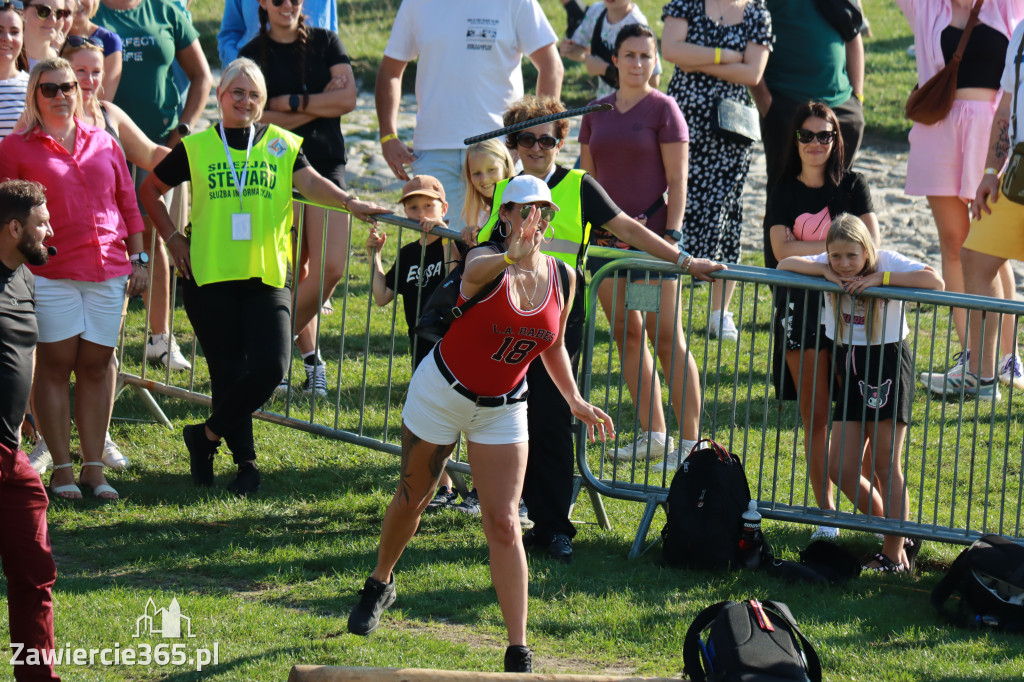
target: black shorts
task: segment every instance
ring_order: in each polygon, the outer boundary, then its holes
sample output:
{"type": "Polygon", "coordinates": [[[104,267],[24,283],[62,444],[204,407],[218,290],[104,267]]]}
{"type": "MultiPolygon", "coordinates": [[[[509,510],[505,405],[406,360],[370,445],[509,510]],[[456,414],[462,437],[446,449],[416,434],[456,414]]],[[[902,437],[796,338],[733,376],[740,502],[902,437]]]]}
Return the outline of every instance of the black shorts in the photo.
{"type": "Polygon", "coordinates": [[[307,154],[307,158],[311,166],[322,176],[342,189],[346,189],[345,174],[346,165],[333,159],[320,159],[310,158],[307,154]]]}
{"type": "Polygon", "coordinates": [[[823,292],[797,289],[778,288],[775,293],[776,319],[781,328],[786,350],[814,349],[823,350],[832,350],[833,341],[826,336],[820,317],[823,292]]]}
{"type": "Polygon", "coordinates": [[[881,345],[864,346],[836,345],[834,351],[837,385],[834,392],[833,420],[870,422],[892,419],[897,422],[908,423],[910,418],[913,383],[913,365],[910,350],[903,341],[881,345]]]}

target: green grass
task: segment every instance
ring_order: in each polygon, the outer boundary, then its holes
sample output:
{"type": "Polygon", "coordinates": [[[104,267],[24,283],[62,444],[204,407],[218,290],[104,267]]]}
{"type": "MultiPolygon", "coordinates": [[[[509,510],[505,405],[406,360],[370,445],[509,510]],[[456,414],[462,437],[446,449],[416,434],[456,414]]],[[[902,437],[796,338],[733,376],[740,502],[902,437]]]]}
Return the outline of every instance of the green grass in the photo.
{"type": "MultiPolygon", "coordinates": [[[[892,0],[863,0],[875,37],[865,40],[866,58],[866,114],[868,134],[889,141],[904,141],[910,126],[903,113],[906,98],[916,81],[914,61],[906,53],[906,48],[913,43],[910,27],[892,0]]],[[[338,0],[339,34],[349,53],[362,91],[372,91],[376,74],[400,0],[338,0]]],[[[224,6],[220,0],[194,0],[190,8],[206,55],[212,66],[220,65],[215,42],[224,6]]],[[[596,80],[587,75],[581,63],[564,60],[566,70],[562,98],[569,106],[580,106],[591,100],[596,90],[596,80]]],[[[558,0],[541,0],[541,5],[560,38],[565,31],[565,14],[558,0]]],[[[662,31],[661,13],[664,3],[660,0],[637,0],[638,5],[659,35],[662,31]]],[[[412,93],[415,77],[415,62],[406,71],[403,81],[403,92],[412,93]]],[[[536,72],[527,60],[524,64],[524,76],[528,92],[535,85],[536,72]]],[[[662,91],[668,86],[673,66],[665,61],[661,83],[662,91]]]]}
{"type": "MultiPolygon", "coordinates": [[[[48,516],[59,575],[54,594],[57,643],[80,647],[159,645],[160,637],[134,639],[135,623],[150,597],[161,608],[177,597],[197,636],[186,647],[219,647],[220,663],[199,673],[169,666],[62,668],[67,680],[282,680],[294,663],[498,671],[505,635],[489,576],[486,546],[478,520],[449,512],[426,518],[397,569],[399,599],[372,638],[347,635],[345,624],[357,590],[373,566],[381,518],[398,476],[396,457],[264,422],[255,425],[265,489],[251,500],[233,500],[222,489],[233,469],[227,457],[217,459],[218,490],[204,493],[192,487],[179,434],[182,425],[203,419],[207,410],[180,401],[158,398],[176,430],[154,426],[139,399],[127,391],[116,404],[113,433],[134,466],[110,477],[123,496],[116,504],[53,502],[48,516]]],[[[923,549],[921,574],[913,578],[866,575],[846,589],[788,585],[766,575],[663,569],[657,549],[632,562],[625,560],[643,505],[611,499],[604,500],[613,528],[601,531],[589,501],[582,495],[573,517],[580,523],[573,566],[530,560],[530,634],[538,671],[678,677],[685,628],[702,607],[722,599],[756,596],[786,601],[821,654],[828,680],[1012,680],[1024,675],[1019,636],[948,629],[928,608],[927,596],[960,548],[931,542],[923,549]]],[[[314,413],[317,423],[334,425],[333,400],[340,400],[339,426],[374,438],[397,439],[398,410],[409,375],[404,330],[398,329],[394,357],[389,357],[392,310],[373,308],[365,331],[367,276],[365,256],[358,254],[346,291],[335,293],[336,314],[326,318],[322,337],[332,382],[337,379],[343,305],[348,301],[341,398],[335,394],[314,413]],[[384,415],[389,371],[392,385],[389,417],[384,415]]],[[[760,416],[747,431],[729,409],[733,394],[753,390],[752,410],[763,409],[763,377],[734,376],[735,350],[706,349],[694,342],[699,365],[720,397],[705,408],[705,430],[739,450],[748,436],[757,462],[760,416]]],[[[792,405],[769,401],[765,442],[782,441],[777,458],[767,457],[766,484],[759,497],[770,494],[771,466],[778,462],[780,495],[803,499],[802,462],[791,454],[796,415],[792,405]],[[791,468],[799,480],[787,489],[791,468]]],[[[765,529],[778,554],[792,560],[807,538],[807,527],[768,521],[765,529]]],[[[140,371],[142,309],[132,302],[124,368],[140,371]]],[[[617,392],[619,370],[597,367],[593,400],[617,392]]],[[[845,532],[843,543],[858,555],[877,550],[877,541],[869,534],[845,532]]],[[[692,338],[702,337],[707,288],[697,289],[692,338]]],[[[597,362],[607,354],[608,332],[603,320],[598,330],[597,362]]],[[[755,353],[763,364],[765,330],[758,326],[755,353]]],[[[208,379],[200,359],[195,387],[205,393],[208,379]]],[[[293,413],[310,415],[309,400],[300,398],[292,406],[293,413]]],[[[748,461],[748,478],[756,491],[758,467],[748,461]]],[[[633,420],[628,399],[619,418],[622,425],[633,420]]],[[[743,296],[745,311],[754,303],[751,286],[743,296]]],[[[180,338],[186,338],[187,322],[179,309],[180,338]]],[[[665,521],[659,511],[651,540],[665,521]]],[[[590,465],[599,466],[599,452],[592,448],[590,465]]]]}

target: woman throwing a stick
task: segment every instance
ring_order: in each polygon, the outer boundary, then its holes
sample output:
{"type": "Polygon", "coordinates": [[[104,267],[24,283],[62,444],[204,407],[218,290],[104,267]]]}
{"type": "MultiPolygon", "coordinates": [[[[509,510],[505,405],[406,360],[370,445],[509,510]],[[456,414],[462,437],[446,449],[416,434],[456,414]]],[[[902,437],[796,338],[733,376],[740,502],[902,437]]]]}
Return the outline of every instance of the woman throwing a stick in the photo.
{"type": "Polygon", "coordinates": [[[377,627],[380,615],[396,598],[393,568],[416,529],[461,431],[466,434],[468,457],[480,495],[484,533],[488,541],[491,574],[509,637],[505,658],[505,672],[532,672],[532,652],[526,647],[527,569],[517,510],[527,463],[527,368],[538,355],[576,418],[585,423],[592,440],[595,426],[602,438],[613,434],[609,416],[584,400],[577,389],[563,338],[575,287],[575,272],[541,251],[542,242],[554,233],[549,223],[558,209],[545,182],[530,175],[513,178],[504,191],[495,235],[504,241],[488,243],[468,253],[459,299],[460,304],[497,279],[497,287],[456,320],[429,357],[420,364],[413,377],[403,412],[401,469],[398,487],[384,517],[377,563],[349,617],[348,630],[366,636],[377,627]]]}

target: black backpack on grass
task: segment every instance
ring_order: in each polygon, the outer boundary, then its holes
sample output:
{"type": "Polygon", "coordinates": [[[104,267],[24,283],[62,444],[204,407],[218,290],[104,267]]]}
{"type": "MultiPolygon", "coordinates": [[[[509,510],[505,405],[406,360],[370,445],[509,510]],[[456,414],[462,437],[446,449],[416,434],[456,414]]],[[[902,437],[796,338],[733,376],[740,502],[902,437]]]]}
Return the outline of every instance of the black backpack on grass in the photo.
{"type": "Polygon", "coordinates": [[[946,574],[932,592],[931,603],[943,617],[960,626],[982,626],[1011,631],[1024,631],[1024,547],[1007,538],[997,535],[985,535],[977,540],[957,557],[946,574]],[[961,597],[959,610],[955,615],[944,609],[944,605],[954,591],[960,592],[961,597]],[[964,613],[968,609],[974,613],[970,616],[964,613]]]}
{"type": "Polygon", "coordinates": [[[666,503],[667,522],[662,532],[663,560],[670,566],[715,569],[727,569],[735,562],[742,526],[741,517],[751,498],[743,467],[739,459],[714,441],[706,439],[698,442],[673,476],[666,503]]]}
{"type": "Polygon", "coordinates": [[[788,607],[781,602],[751,600],[742,602],[726,601],[715,604],[703,610],[689,627],[683,644],[684,672],[688,679],[698,682],[781,682],[785,681],[822,682],[821,666],[815,649],[800,631],[788,607]],[[700,638],[707,630],[707,637],[700,638]]]}

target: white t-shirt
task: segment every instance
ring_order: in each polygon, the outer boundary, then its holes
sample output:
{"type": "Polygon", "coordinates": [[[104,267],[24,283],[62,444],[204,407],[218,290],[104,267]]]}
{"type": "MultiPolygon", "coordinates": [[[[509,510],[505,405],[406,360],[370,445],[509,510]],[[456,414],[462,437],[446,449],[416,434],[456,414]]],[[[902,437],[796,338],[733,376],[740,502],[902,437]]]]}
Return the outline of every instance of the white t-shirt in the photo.
{"type": "MultiPolygon", "coordinates": [[[[650,26],[646,17],[635,3],[629,13],[621,20],[615,23],[610,23],[606,14],[601,33],[601,37],[604,43],[613,49],[620,30],[628,25],[635,24],[650,26]]],[[[587,48],[591,47],[594,32],[598,19],[605,10],[604,1],[599,0],[588,8],[584,18],[571,38],[572,42],[587,48]]],[[[605,97],[615,90],[602,80],[598,78],[597,98],[605,97]]],[[[662,67],[660,57],[656,50],[655,68],[654,74],[662,74],[662,67]]]]}
{"type": "Polygon", "coordinates": [[[1022,36],[1024,36],[1024,20],[1015,29],[1010,39],[1005,58],[1005,64],[1001,79],[1000,86],[1004,92],[1013,94],[1013,105],[1016,109],[1017,115],[1018,130],[1014,130],[1011,122],[1010,133],[1013,137],[1010,144],[1011,148],[1024,139],[1024,64],[1021,65],[1021,92],[1015,92],[1016,76],[1016,58],[1021,45],[1022,36]]]}
{"type": "Polygon", "coordinates": [[[419,150],[463,148],[463,139],[501,127],[503,110],[524,95],[521,66],[522,58],[556,41],[556,35],[536,0],[403,0],[396,17],[385,52],[386,56],[406,63],[417,58],[416,93],[418,111],[412,148],[419,150]]]}
{"type": "MultiPolygon", "coordinates": [[[[843,319],[845,323],[842,342],[860,346],[875,345],[867,334],[867,318],[872,307],[878,299],[863,297],[856,297],[856,309],[851,312],[850,308],[853,298],[846,295],[840,295],[843,319]],[[850,330],[852,326],[852,340],[850,330]]],[[[881,300],[883,314],[879,316],[877,311],[873,313],[872,324],[880,339],[879,343],[895,343],[906,337],[910,333],[903,311],[905,304],[901,301],[891,301],[881,300]]],[[[893,251],[879,250],[877,272],[915,272],[925,268],[924,264],[911,260],[893,251]]],[[[836,317],[832,303],[832,297],[827,291],[823,297],[824,303],[823,321],[827,338],[835,340],[836,317]]],[[[828,263],[828,253],[823,253],[808,258],[811,262],[828,263]]]]}

